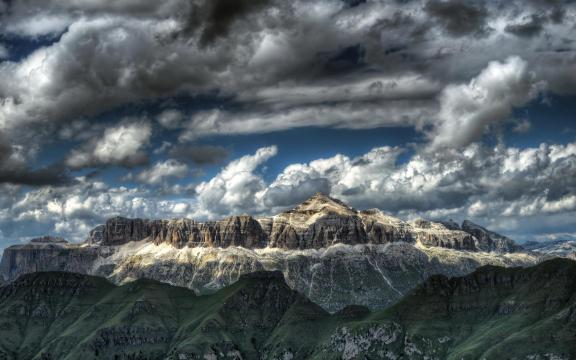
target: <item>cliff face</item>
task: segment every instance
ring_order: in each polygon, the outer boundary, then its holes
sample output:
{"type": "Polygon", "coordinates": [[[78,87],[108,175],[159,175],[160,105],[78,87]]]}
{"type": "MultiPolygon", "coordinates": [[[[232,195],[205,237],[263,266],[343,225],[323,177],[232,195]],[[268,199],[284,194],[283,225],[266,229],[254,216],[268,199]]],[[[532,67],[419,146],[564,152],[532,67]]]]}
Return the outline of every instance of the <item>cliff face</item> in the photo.
{"type": "Polygon", "coordinates": [[[91,231],[87,240],[88,243],[108,246],[125,244],[129,242],[147,239],[157,244],[167,243],[179,248],[186,246],[193,247],[217,247],[240,246],[251,248],[265,247],[266,243],[266,235],[257,221],[249,216],[233,216],[219,221],[200,223],[190,219],[159,220],[137,219],[129,219],[121,217],[116,217],[108,220],[105,225],[100,226],[91,231]]]}
{"type": "Polygon", "coordinates": [[[239,246],[247,248],[317,249],[339,244],[383,244],[396,242],[419,243],[425,246],[441,247],[461,250],[511,252],[519,250],[512,240],[465,221],[461,228],[456,224],[419,220],[409,223],[387,215],[378,210],[358,211],[337,200],[321,194],[317,194],[295,208],[272,217],[256,219],[250,216],[234,216],[221,220],[201,223],[190,219],[160,220],[132,219],[117,217],[108,220],[105,224],[94,229],[89,235],[86,243],[113,246],[146,239],[156,244],[167,243],[178,248],[189,247],[214,247],[223,248],[231,246],[239,246]]]}
{"type": "Polygon", "coordinates": [[[468,220],[465,220],[462,225],[462,229],[475,237],[476,243],[476,248],[483,251],[510,252],[518,251],[522,248],[511,239],[486,229],[468,220]]]}
{"type": "Polygon", "coordinates": [[[425,246],[432,247],[440,247],[460,250],[477,251],[476,240],[473,235],[465,231],[459,229],[451,228],[442,223],[436,223],[424,220],[417,220],[412,223],[414,229],[413,231],[418,241],[425,246]]]}
{"type": "Polygon", "coordinates": [[[0,264],[0,272],[4,280],[11,281],[23,274],[42,271],[65,271],[83,273],[87,273],[89,268],[98,258],[100,253],[97,248],[86,246],[83,247],[76,244],[71,244],[60,238],[44,237],[42,238],[32,239],[29,244],[11,246],[4,250],[0,264]]]}

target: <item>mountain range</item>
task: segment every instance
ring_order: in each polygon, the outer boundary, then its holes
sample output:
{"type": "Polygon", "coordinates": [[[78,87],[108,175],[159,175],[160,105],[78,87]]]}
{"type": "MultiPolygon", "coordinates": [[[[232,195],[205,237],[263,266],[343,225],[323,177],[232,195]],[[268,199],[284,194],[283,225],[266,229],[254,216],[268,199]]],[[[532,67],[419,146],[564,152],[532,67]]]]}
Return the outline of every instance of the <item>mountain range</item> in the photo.
{"type": "Polygon", "coordinates": [[[576,240],[553,240],[551,241],[531,241],[523,244],[523,248],[530,251],[541,254],[551,256],[564,257],[568,257],[576,260],[576,240]]]}
{"type": "Polygon", "coordinates": [[[363,306],[347,306],[332,315],[288,286],[280,272],[256,272],[240,276],[238,281],[209,295],[197,296],[191,290],[143,278],[118,287],[100,277],[63,272],[29,273],[0,288],[0,359],[337,359],[573,359],[576,355],[576,261],[557,258],[528,268],[483,266],[467,276],[450,278],[440,275],[433,276],[411,291],[392,307],[373,312],[363,306]]]}
{"type": "Polygon", "coordinates": [[[155,220],[116,217],[90,231],[85,242],[79,244],[48,236],[5,249],[0,264],[0,273],[6,282],[13,281],[23,274],[40,271],[65,271],[104,277],[119,285],[142,277],[192,289],[197,294],[208,294],[235,282],[244,274],[260,271],[281,271],[290,287],[332,313],[350,305],[362,305],[374,310],[382,309],[392,304],[432,275],[462,276],[483,265],[526,266],[538,263],[543,257],[538,254],[525,251],[512,240],[468,221],[458,224],[451,221],[437,222],[420,219],[409,222],[390,216],[377,209],[358,211],[336,199],[317,193],[293,209],[271,217],[234,216],[218,221],[199,222],[189,219],[155,220]]]}
{"type": "MultiPolygon", "coordinates": [[[[189,219],[160,220],[112,218],[91,231],[83,243],[71,243],[61,238],[45,236],[5,249],[0,264],[4,285],[0,287],[0,359],[279,359],[498,359],[555,360],[574,359],[576,353],[576,263],[568,250],[561,254],[530,243],[524,248],[508,238],[469,221],[462,222],[418,220],[407,222],[376,210],[359,211],[325,195],[316,194],[295,208],[271,217],[234,216],[218,221],[199,222],[189,219]]],[[[570,245],[557,243],[553,246],[567,249],[570,245]]]]}

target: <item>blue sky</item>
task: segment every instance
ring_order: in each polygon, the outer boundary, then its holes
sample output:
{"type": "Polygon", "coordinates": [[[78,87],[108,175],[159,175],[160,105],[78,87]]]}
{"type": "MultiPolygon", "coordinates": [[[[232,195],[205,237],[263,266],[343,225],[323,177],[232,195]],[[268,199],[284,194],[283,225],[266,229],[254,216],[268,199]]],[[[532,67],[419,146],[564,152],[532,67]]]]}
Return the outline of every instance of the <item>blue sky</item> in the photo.
{"type": "Polygon", "coordinates": [[[576,20],[575,5],[567,1],[474,1],[436,0],[347,2],[339,0],[238,2],[228,17],[216,12],[226,1],[172,0],[160,3],[91,1],[85,4],[64,0],[0,2],[0,187],[0,247],[46,234],[63,236],[72,241],[82,241],[90,229],[113,215],[154,218],[192,217],[203,221],[240,213],[265,216],[289,208],[319,190],[359,208],[376,207],[407,220],[419,217],[462,220],[468,218],[521,241],[576,238],[576,125],[576,66],[572,36],[576,20]],[[465,23],[456,14],[468,14],[465,23]]]}

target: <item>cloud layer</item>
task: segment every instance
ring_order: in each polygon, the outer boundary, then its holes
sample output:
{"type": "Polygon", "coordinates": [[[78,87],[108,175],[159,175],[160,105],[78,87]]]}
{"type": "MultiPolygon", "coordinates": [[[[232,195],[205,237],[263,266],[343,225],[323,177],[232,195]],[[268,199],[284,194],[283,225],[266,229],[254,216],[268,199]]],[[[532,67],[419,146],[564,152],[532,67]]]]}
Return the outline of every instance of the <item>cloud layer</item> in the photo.
{"type": "Polygon", "coordinates": [[[512,147],[507,145],[506,128],[523,135],[532,132],[530,114],[517,118],[515,112],[550,96],[576,96],[576,44],[572,41],[576,17],[576,3],[562,0],[496,1],[418,0],[409,1],[271,0],[244,1],[172,0],[159,2],[90,0],[0,1],[0,237],[11,241],[51,231],[78,241],[87,229],[111,215],[154,217],[190,216],[205,219],[240,213],[269,214],[293,205],[316,191],[328,192],[360,208],[379,207],[402,217],[472,217],[491,226],[523,237],[575,233],[570,223],[576,199],[574,139],[512,147]],[[400,146],[384,144],[356,157],[343,152],[303,163],[295,159],[272,174],[265,169],[278,153],[291,150],[269,145],[266,134],[309,129],[409,128],[417,135],[400,146]],[[262,144],[251,144],[250,153],[237,151],[226,139],[259,134],[262,144]]]}

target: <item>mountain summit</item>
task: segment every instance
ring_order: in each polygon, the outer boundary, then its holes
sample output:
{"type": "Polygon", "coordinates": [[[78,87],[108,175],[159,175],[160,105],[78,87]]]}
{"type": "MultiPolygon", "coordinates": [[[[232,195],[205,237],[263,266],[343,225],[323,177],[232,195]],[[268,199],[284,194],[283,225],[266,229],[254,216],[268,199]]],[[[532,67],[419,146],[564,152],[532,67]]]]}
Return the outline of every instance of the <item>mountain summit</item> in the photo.
{"type": "Polygon", "coordinates": [[[354,215],[357,211],[338,199],[333,198],[321,192],[317,192],[309,198],[294,208],[290,213],[300,213],[305,215],[309,215],[319,213],[332,213],[344,215],[354,215]]]}

